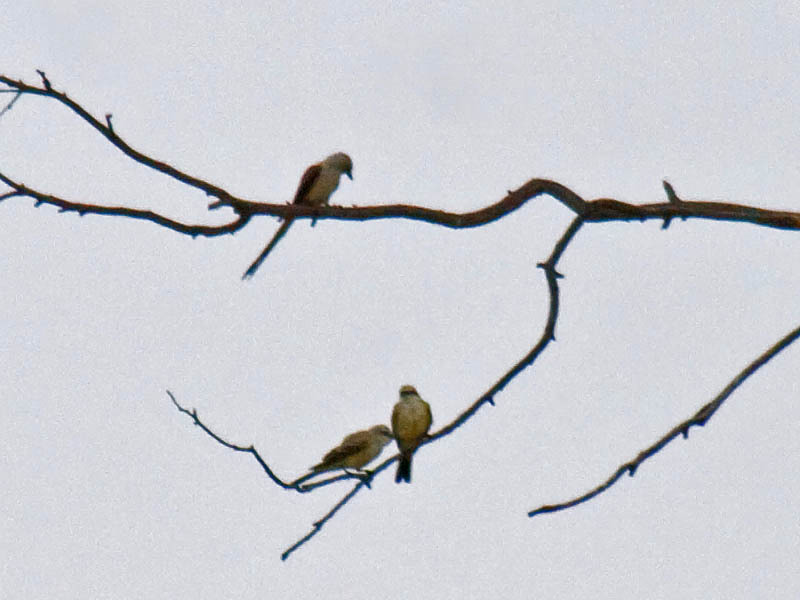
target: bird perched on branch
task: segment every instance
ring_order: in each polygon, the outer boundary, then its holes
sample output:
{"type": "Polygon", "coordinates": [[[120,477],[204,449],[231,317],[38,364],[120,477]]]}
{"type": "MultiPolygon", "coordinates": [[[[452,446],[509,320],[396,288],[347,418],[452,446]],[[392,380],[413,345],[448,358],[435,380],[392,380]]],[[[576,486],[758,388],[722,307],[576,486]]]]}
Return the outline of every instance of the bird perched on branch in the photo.
{"type": "Polygon", "coordinates": [[[413,454],[427,436],[428,431],[432,423],[432,415],[430,407],[419,395],[416,389],[410,385],[403,385],[399,391],[400,398],[394,407],[391,420],[394,437],[401,454],[395,478],[396,483],[405,481],[411,483],[411,463],[413,454]]]}
{"type": "Polygon", "coordinates": [[[383,449],[393,438],[391,430],[385,425],[377,425],[369,429],[356,432],[345,437],[339,446],[331,450],[325,455],[320,463],[310,468],[315,473],[344,468],[361,469],[380,454],[383,449]]]}
{"type": "MultiPolygon", "coordinates": [[[[352,160],[346,153],[338,152],[327,157],[321,162],[308,167],[301,178],[297,191],[293,200],[293,204],[312,206],[318,206],[327,205],[332,194],[338,187],[340,177],[342,173],[352,180],[352,160]]],[[[287,217],[269,243],[244,274],[242,280],[252,277],[270,252],[278,242],[286,233],[293,222],[294,217],[287,217]]]]}

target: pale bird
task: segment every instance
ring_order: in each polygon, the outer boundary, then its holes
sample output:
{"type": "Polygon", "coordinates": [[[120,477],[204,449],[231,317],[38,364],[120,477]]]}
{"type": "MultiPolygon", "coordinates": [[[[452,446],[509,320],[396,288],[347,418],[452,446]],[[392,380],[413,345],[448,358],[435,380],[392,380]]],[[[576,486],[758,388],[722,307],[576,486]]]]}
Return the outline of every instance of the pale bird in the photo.
{"type": "Polygon", "coordinates": [[[339,446],[329,451],[323,458],[321,462],[310,469],[314,472],[322,472],[342,468],[352,468],[361,470],[364,466],[377,457],[383,449],[393,438],[391,430],[385,425],[377,425],[369,429],[356,432],[345,437],[339,446]]]}
{"type": "MultiPolygon", "coordinates": [[[[347,154],[339,152],[329,156],[319,163],[309,166],[302,176],[293,200],[294,204],[310,206],[318,206],[327,205],[331,196],[338,186],[340,177],[342,173],[352,180],[352,160],[347,154]]],[[[269,253],[286,233],[293,222],[294,217],[287,217],[269,243],[244,274],[242,279],[252,277],[269,253]]]]}
{"type": "Polygon", "coordinates": [[[392,430],[401,454],[395,478],[395,482],[405,481],[411,483],[411,463],[413,454],[425,438],[432,423],[432,415],[430,407],[419,395],[416,389],[410,385],[403,385],[399,391],[400,400],[395,404],[392,414],[392,430]]]}

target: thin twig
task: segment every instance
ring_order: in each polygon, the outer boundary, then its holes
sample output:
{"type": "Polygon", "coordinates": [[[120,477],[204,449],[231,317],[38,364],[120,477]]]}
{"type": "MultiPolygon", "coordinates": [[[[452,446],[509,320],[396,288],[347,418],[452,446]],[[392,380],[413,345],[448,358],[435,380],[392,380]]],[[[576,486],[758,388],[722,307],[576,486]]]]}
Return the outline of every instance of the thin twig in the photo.
{"type": "MultiPolygon", "coordinates": [[[[22,95],[22,92],[17,90],[14,96],[11,100],[0,112],[0,118],[7,112],[11,110],[13,106],[22,95]]],[[[12,92],[15,90],[3,90],[3,92],[12,92]]]]}
{"type": "Polygon", "coordinates": [[[688,437],[689,429],[693,426],[704,426],[708,420],[719,408],[722,404],[744,381],[785,348],[795,341],[800,335],[800,326],[785,336],[755,360],[742,371],[711,401],[698,410],[693,416],[677,425],[652,445],[639,453],[636,458],[620,466],[607,480],[583,495],[568,501],[556,504],[542,506],[529,512],[527,516],[532,517],[540,514],[560,511],[588,501],[607,490],[617,482],[626,472],[632,477],[642,463],[654,455],[679,436],[688,437]]]}
{"type": "Polygon", "coordinates": [[[270,478],[278,485],[284,489],[296,491],[300,493],[306,493],[314,489],[340,481],[358,479],[363,483],[369,485],[375,471],[365,471],[362,475],[348,472],[307,483],[305,482],[319,475],[318,473],[308,473],[291,482],[285,482],[277,476],[253,446],[242,446],[229,442],[216,433],[199,418],[196,409],[189,410],[178,403],[172,391],[166,390],[166,392],[178,410],[191,418],[195,424],[201,428],[208,436],[227,448],[237,451],[251,454],[270,478]]]}
{"type": "Polygon", "coordinates": [[[26,84],[20,80],[15,80],[0,74],[0,82],[24,94],[38,95],[53,99],[67,107],[102,135],[112,144],[133,160],[162,173],[185,184],[203,191],[208,195],[215,197],[234,206],[236,201],[224,190],[210,183],[187,174],[168,164],[150,157],[136,150],[115,133],[109,122],[105,124],[96,118],[86,109],[63,92],[60,92],[53,87],[43,71],[38,70],[43,83],[41,88],[26,84]]]}
{"type": "Polygon", "coordinates": [[[191,417],[194,423],[198,426],[208,435],[220,444],[232,450],[251,454],[256,460],[265,472],[276,484],[285,489],[294,489],[293,485],[284,481],[278,477],[266,463],[256,449],[251,445],[246,447],[230,443],[214,432],[200,420],[195,409],[190,410],[180,405],[170,390],[166,391],[173,403],[179,411],[191,417]]]}

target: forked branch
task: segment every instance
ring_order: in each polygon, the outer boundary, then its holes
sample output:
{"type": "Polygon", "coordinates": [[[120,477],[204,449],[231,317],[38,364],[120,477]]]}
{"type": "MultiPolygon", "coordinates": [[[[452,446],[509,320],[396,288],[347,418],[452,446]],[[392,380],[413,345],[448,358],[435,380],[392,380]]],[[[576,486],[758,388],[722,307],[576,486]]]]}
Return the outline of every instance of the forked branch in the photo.
{"type": "Polygon", "coordinates": [[[30,197],[38,205],[55,205],[62,211],[132,218],[148,221],[183,234],[211,236],[233,233],[245,226],[253,215],[266,215],[283,218],[359,221],[393,218],[416,220],[456,229],[479,227],[493,222],[511,213],[538,196],[549,195],[587,222],[661,220],[665,227],[675,218],[685,219],[696,218],[750,223],[770,227],[795,230],[800,229],[800,213],[770,210],[739,204],[705,201],[687,201],[679,198],[672,187],[665,182],[668,202],[636,205],[606,198],[587,201],[562,184],[546,179],[532,179],[500,200],[475,211],[458,213],[404,204],[392,204],[356,207],[326,206],[317,207],[288,204],[255,202],[236,197],[220,187],[180,170],[166,162],[149,156],[137,150],[117,133],[112,125],[112,116],[108,114],[101,120],[65,93],[56,89],[43,72],[39,71],[41,87],[0,75],[0,81],[14,97],[0,112],[0,116],[10,109],[22,95],[40,96],[62,104],[102,135],[106,140],[131,159],[215,198],[208,208],[213,209],[228,205],[238,216],[229,223],[219,226],[180,223],[156,212],[73,201],[19,182],[0,168],[0,180],[11,189],[10,193],[0,195],[0,199],[15,197],[30,197]]]}
{"type": "MultiPolygon", "coordinates": [[[[559,182],[536,178],[509,192],[500,200],[474,211],[458,213],[405,204],[394,204],[354,207],[292,205],[255,202],[236,197],[222,188],[139,151],[119,135],[113,126],[111,113],[98,118],[64,92],[55,89],[45,73],[38,71],[42,85],[32,85],[1,75],[0,84],[7,87],[0,92],[12,95],[8,103],[0,108],[0,118],[17,106],[22,95],[37,96],[58,102],[88,124],[118,150],[133,160],[214,198],[207,208],[230,207],[235,215],[227,224],[213,225],[184,223],[152,211],[74,201],[25,185],[0,169],[0,180],[9,190],[0,191],[0,201],[16,198],[31,198],[36,206],[51,205],[62,211],[139,219],[190,236],[215,236],[234,233],[248,224],[253,215],[266,215],[283,218],[359,221],[393,218],[416,220],[455,229],[480,227],[503,218],[538,196],[551,196],[575,214],[575,218],[555,245],[548,260],[538,266],[543,269],[549,289],[549,314],[542,333],[529,352],[524,356],[451,422],[429,436],[423,444],[432,443],[454,432],[486,404],[494,405],[496,396],[521,372],[532,365],[555,337],[555,327],[559,312],[559,293],[557,263],[584,223],[612,221],[632,221],[661,220],[665,230],[674,219],[696,218],[747,223],[781,229],[800,230],[800,213],[769,210],[752,206],[712,201],[687,201],[680,198],[669,183],[663,182],[667,201],[647,204],[632,204],[609,198],[586,200],[559,182]]],[[[680,435],[687,437],[691,426],[703,426],[727,398],[742,382],[800,335],[800,327],[786,336],[745,369],[715,398],[690,418],[675,427],[634,459],[620,466],[608,480],[581,496],[563,503],[543,506],[530,512],[529,516],[566,509],[589,500],[615,484],[624,473],[634,474],[640,465],[680,435]]],[[[398,459],[394,455],[363,476],[346,473],[314,481],[309,474],[290,482],[279,478],[254,447],[232,444],[214,432],[200,420],[196,412],[180,405],[171,392],[167,392],[175,406],[216,442],[234,451],[250,454],[274,483],[283,489],[304,493],[335,482],[356,478],[357,482],[308,532],[282,554],[284,560],[316,535],[327,522],[377,475],[398,459]]]]}

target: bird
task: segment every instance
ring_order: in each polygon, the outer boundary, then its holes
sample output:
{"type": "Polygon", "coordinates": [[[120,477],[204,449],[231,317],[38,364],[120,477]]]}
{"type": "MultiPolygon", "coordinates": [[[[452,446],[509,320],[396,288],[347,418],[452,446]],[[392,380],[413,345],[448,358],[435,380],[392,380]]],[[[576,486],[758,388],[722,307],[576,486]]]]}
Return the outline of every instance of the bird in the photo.
{"type": "MultiPolygon", "coordinates": [[[[351,158],[343,152],[337,152],[327,157],[322,161],[308,167],[302,176],[293,200],[293,204],[309,206],[318,206],[327,205],[332,194],[338,188],[340,176],[344,174],[351,180],[353,179],[352,170],[353,166],[351,158]]],[[[252,277],[270,252],[285,234],[294,221],[294,217],[287,217],[269,243],[242,276],[243,280],[252,277]]]]}
{"type": "Polygon", "coordinates": [[[385,425],[377,425],[366,430],[360,431],[347,435],[339,445],[326,453],[321,462],[310,468],[311,472],[318,473],[343,468],[361,469],[381,453],[385,445],[389,444],[393,438],[391,430],[385,425]]]}
{"type": "Polygon", "coordinates": [[[411,483],[411,463],[413,454],[427,436],[428,431],[432,423],[432,414],[429,404],[422,399],[415,388],[410,385],[402,385],[399,392],[400,399],[394,406],[391,419],[393,432],[400,454],[395,480],[398,484],[402,481],[411,483]]]}

